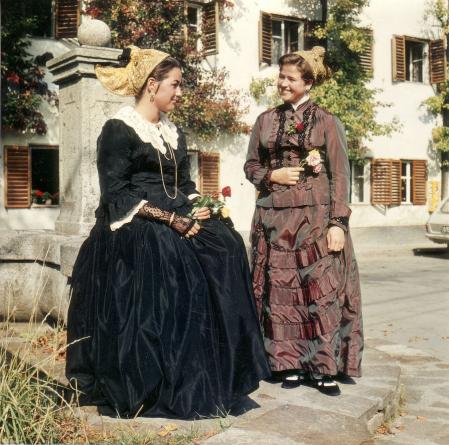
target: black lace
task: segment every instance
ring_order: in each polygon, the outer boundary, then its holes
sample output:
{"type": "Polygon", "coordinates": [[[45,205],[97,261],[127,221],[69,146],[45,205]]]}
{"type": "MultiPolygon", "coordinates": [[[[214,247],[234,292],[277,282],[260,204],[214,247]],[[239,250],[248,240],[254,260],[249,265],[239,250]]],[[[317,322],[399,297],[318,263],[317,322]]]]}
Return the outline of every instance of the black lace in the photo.
{"type": "Polygon", "coordinates": [[[148,203],[145,203],[141,208],[138,213],[138,215],[147,219],[153,220],[160,221],[168,225],[180,234],[185,235],[192,228],[195,223],[196,222],[192,219],[184,216],[180,216],[168,211],[163,210],[148,203]]]}

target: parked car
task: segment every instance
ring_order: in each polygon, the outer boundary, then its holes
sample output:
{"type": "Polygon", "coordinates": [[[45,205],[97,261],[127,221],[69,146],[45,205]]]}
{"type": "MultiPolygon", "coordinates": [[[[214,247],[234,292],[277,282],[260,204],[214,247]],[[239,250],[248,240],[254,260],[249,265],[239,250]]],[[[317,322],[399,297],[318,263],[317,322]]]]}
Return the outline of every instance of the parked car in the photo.
{"type": "Polygon", "coordinates": [[[447,244],[449,249],[449,197],[442,201],[436,211],[431,214],[427,222],[426,227],[426,236],[431,240],[437,243],[443,244],[447,244]]]}

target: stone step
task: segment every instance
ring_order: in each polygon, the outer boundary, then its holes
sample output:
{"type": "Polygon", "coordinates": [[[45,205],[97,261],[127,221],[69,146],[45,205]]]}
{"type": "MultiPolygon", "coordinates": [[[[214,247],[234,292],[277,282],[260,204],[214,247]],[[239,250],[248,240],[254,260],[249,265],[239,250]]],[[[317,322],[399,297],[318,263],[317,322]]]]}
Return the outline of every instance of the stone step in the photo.
{"type": "MultiPolygon", "coordinates": [[[[336,397],[325,396],[309,385],[287,390],[281,388],[280,383],[261,382],[259,389],[243,400],[235,412],[225,414],[223,418],[189,421],[153,418],[116,419],[113,412],[103,411],[99,412],[96,407],[81,407],[77,413],[90,425],[98,430],[111,432],[127,428],[140,432],[157,431],[166,424],[173,424],[178,432],[187,432],[194,428],[198,431],[210,433],[211,437],[202,443],[209,445],[231,444],[236,445],[284,445],[296,444],[319,445],[366,445],[371,444],[373,434],[380,425],[395,414],[398,408],[401,391],[401,370],[397,363],[386,353],[368,346],[364,354],[363,370],[364,376],[349,383],[340,383],[342,394],[336,397]]],[[[67,397],[70,393],[64,371],[65,364],[61,353],[47,354],[39,347],[30,348],[30,340],[52,334],[52,329],[44,324],[10,323],[7,330],[0,328],[0,347],[11,353],[18,353],[22,358],[48,376],[54,382],[58,384],[67,397]]]]}

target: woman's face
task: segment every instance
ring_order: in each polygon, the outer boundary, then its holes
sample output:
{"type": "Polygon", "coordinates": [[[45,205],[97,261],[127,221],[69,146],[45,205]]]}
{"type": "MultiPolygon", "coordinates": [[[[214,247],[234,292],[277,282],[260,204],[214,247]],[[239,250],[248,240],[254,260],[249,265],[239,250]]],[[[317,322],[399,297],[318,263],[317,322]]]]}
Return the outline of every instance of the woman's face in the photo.
{"type": "Polygon", "coordinates": [[[311,83],[306,83],[302,78],[302,74],[298,70],[296,66],[291,64],[284,64],[280,70],[277,85],[279,93],[283,101],[289,103],[297,103],[303,96],[309,92],[312,85],[311,83]]]}
{"type": "Polygon", "coordinates": [[[174,68],[168,72],[168,73],[164,79],[154,83],[154,88],[155,94],[154,99],[154,103],[159,110],[163,112],[168,112],[174,110],[182,95],[181,85],[182,77],[181,70],[178,68],[174,68]]]}

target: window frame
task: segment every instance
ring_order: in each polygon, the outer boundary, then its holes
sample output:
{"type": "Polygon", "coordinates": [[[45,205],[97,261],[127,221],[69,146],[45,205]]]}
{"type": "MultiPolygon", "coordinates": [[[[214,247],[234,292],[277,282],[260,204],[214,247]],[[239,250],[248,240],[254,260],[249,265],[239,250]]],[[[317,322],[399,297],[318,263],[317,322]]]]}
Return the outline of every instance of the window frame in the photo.
{"type": "MultiPolygon", "coordinates": [[[[281,56],[287,53],[287,44],[286,40],[287,40],[286,22],[293,24],[297,24],[298,28],[298,49],[295,51],[303,50],[305,43],[305,20],[299,18],[274,14],[271,14],[271,26],[273,30],[273,26],[273,22],[281,22],[281,34],[280,38],[281,42],[281,56]],[[302,47],[300,46],[300,42],[302,42],[302,47]]],[[[278,58],[274,61],[274,46],[273,32],[272,30],[271,37],[271,45],[272,51],[271,58],[271,64],[274,65],[278,63],[278,58]]]]}
{"type": "Polygon", "coordinates": [[[366,180],[369,174],[368,169],[369,164],[358,164],[353,161],[350,161],[350,187],[349,200],[350,204],[369,204],[369,200],[366,199],[369,195],[369,181],[366,180]],[[357,179],[362,180],[361,188],[362,192],[362,200],[355,200],[355,182],[357,179]],[[355,174],[355,168],[359,166],[362,167],[362,174],[357,176],[355,174]]]}

